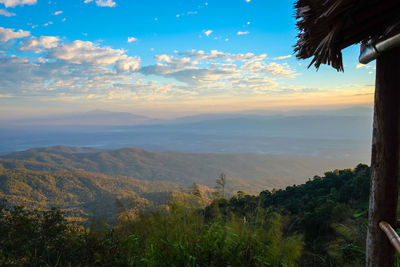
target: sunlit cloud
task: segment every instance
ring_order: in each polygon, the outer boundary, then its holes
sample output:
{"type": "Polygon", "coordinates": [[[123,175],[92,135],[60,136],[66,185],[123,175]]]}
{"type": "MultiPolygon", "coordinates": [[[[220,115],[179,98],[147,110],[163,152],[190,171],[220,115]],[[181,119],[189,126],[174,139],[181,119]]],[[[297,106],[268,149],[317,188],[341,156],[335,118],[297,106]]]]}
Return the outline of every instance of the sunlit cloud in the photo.
{"type": "Polygon", "coordinates": [[[210,30],[205,30],[204,33],[207,37],[208,36],[214,31],[210,30]]]}
{"type": "Polygon", "coordinates": [[[266,54],[254,55],[253,53],[239,54],[226,53],[216,50],[205,52],[201,50],[192,50],[184,52],[177,52],[173,55],[164,54],[155,56],[157,64],[141,67],[139,72],[145,75],[155,75],[173,79],[183,84],[181,89],[194,90],[202,94],[217,94],[228,91],[235,95],[235,94],[267,92],[273,88],[273,92],[280,92],[277,79],[291,79],[297,74],[287,65],[265,62],[266,58],[266,54]]]}
{"type": "Polygon", "coordinates": [[[367,69],[372,68],[372,66],[363,64],[359,63],[361,64],[357,64],[356,67],[356,69],[364,68],[367,69]]]}
{"type": "Polygon", "coordinates": [[[289,78],[291,78],[295,77],[295,72],[292,70],[291,70],[289,65],[285,64],[278,64],[274,62],[270,62],[266,67],[267,74],[268,73],[272,75],[289,78]]]}
{"type": "Polygon", "coordinates": [[[129,43],[137,41],[137,38],[133,37],[128,37],[127,42],[128,40],[128,44],[129,43]]]}
{"type": "Polygon", "coordinates": [[[7,11],[6,9],[0,9],[0,15],[2,16],[11,17],[16,15],[15,13],[7,11]]]}
{"type": "Polygon", "coordinates": [[[32,37],[21,42],[20,45],[19,50],[22,51],[31,51],[37,53],[43,52],[45,48],[46,49],[52,48],[58,46],[58,44],[60,40],[58,37],[52,36],[41,36],[40,38],[34,37],[32,37]]]}
{"type": "Polygon", "coordinates": [[[278,60],[287,59],[292,57],[292,55],[287,55],[285,56],[281,56],[273,58],[273,60],[278,60]]]}
{"type": "Polygon", "coordinates": [[[101,47],[98,45],[88,41],[83,41],[77,40],[71,43],[65,43],[53,48],[49,49],[47,57],[54,59],[59,59],[67,61],[76,64],[96,64],[104,66],[110,65],[114,65],[117,70],[122,71],[133,71],[138,68],[140,60],[138,57],[130,57],[126,55],[124,50],[120,49],[113,49],[109,47],[101,47]]]}
{"type": "Polygon", "coordinates": [[[52,14],[56,16],[61,14],[64,12],[62,11],[57,11],[52,14]]]}
{"type": "Polygon", "coordinates": [[[50,21],[42,25],[46,27],[53,24],[53,23],[54,22],[50,21]]]}
{"type": "Polygon", "coordinates": [[[95,2],[97,6],[104,7],[115,7],[117,3],[112,0],[95,0],[97,1],[91,0],[85,0],[84,2],[85,4],[93,2],[95,2]]]}
{"type": "Polygon", "coordinates": [[[250,33],[247,31],[239,31],[238,30],[237,35],[247,35],[250,33]]]}
{"type": "Polygon", "coordinates": [[[11,7],[27,5],[35,5],[37,2],[37,0],[0,0],[0,3],[4,4],[6,8],[7,7],[11,7]]]}
{"type": "Polygon", "coordinates": [[[19,31],[14,31],[14,29],[12,29],[0,27],[0,42],[6,42],[13,39],[19,39],[24,38],[31,35],[29,31],[17,30],[19,31]]]}
{"type": "Polygon", "coordinates": [[[61,101],[94,101],[104,103],[116,103],[133,101],[144,103],[172,103],[186,101],[188,107],[196,101],[199,106],[201,101],[209,101],[210,97],[222,101],[227,105],[245,99],[256,101],[257,97],[265,104],[284,99],[294,105],[301,100],[310,99],[324,99],[328,103],[336,92],[340,101],[352,102],[351,98],[356,98],[361,102],[369,101],[372,88],[352,86],[345,88],[326,89],[289,86],[297,74],[290,64],[271,61],[290,57],[285,56],[269,59],[266,54],[242,53],[229,53],[218,50],[205,51],[201,50],[175,51],[171,53],[161,53],[154,56],[154,63],[142,65],[139,57],[128,55],[126,50],[111,47],[88,41],[77,40],[69,42],[62,37],[52,36],[32,36],[28,31],[0,28],[0,41],[4,43],[14,39],[15,45],[8,47],[6,53],[0,53],[0,93],[1,97],[44,97],[61,101]],[[16,48],[20,54],[11,55],[16,48]]]}
{"type": "Polygon", "coordinates": [[[176,18],[181,18],[179,17],[194,15],[198,14],[198,11],[189,11],[185,13],[176,14],[176,18]]]}

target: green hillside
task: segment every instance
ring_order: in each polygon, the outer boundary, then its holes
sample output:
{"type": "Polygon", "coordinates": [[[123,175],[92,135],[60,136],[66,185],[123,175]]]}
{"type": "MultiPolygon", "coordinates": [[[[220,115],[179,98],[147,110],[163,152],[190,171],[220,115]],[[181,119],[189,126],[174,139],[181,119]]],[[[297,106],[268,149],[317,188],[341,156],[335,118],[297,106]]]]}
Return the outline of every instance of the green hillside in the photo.
{"type": "Polygon", "coordinates": [[[354,169],[329,171],[322,176],[316,176],[303,184],[295,186],[289,186],[285,189],[261,192],[258,196],[245,194],[240,192],[230,199],[216,197],[212,203],[204,208],[190,204],[202,198],[198,193],[187,194],[176,193],[169,203],[157,209],[139,211],[135,216],[130,216],[130,210],[119,210],[118,222],[108,227],[81,226],[67,222],[58,210],[41,211],[18,208],[0,200],[0,265],[43,266],[239,266],[364,266],[370,171],[370,167],[360,164],[354,169]]]}
{"type": "Polygon", "coordinates": [[[263,191],[258,196],[238,195],[229,200],[223,199],[216,200],[206,208],[206,217],[213,218],[215,213],[221,212],[228,217],[234,215],[245,219],[249,222],[256,219],[259,210],[278,212],[286,217],[286,234],[300,233],[304,237],[305,249],[300,261],[302,266],[364,266],[368,210],[368,205],[370,182],[370,169],[367,165],[359,164],[356,168],[352,169],[329,171],[322,176],[315,176],[304,184],[294,186],[290,186],[283,190],[263,191]]]}
{"type": "Polygon", "coordinates": [[[4,198],[14,205],[20,205],[32,208],[38,208],[47,209],[55,206],[67,211],[70,217],[79,220],[85,220],[90,217],[101,218],[115,218],[117,211],[116,201],[128,208],[143,209],[152,207],[156,205],[168,203],[169,193],[178,189],[178,185],[170,182],[163,182],[159,181],[155,182],[138,180],[131,177],[115,176],[111,176],[103,174],[80,171],[69,171],[65,170],[49,171],[34,171],[22,168],[12,169],[6,169],[0,168],[0,198],[4,198]]]}
{"type": "Polygon", "coordinates": [[[115,150],[91,150],[59,146],[60,147],[37,148],[10,154],[0,158],[0,165],[7,169],[24,168],[31,170],[44,171],[66,170],[73,171],[77,170],[100,173],[117,176],[127,176],[146,181],[169,181],[186,187],[196,183],[214,187],[216,178],[222,172],[228,176],[227,190],[233,192],[243,190],[249,193],[258,193],[264,189],[283,188],[289,185],[302,183],[316,174],[321,174],[327,169],[351,167],[355,163],[340,159],[324,159],[308,157],[296,157],[248,154],[223,154],[201,153],[155,152],[134,148],[126,148],[115,150]]]}

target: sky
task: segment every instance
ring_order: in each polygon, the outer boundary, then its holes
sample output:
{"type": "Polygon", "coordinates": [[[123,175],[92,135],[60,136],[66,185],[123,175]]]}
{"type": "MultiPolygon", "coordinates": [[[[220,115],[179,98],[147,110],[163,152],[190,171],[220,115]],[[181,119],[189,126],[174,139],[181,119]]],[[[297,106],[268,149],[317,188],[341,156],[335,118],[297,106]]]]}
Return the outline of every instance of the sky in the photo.
{"type": "Polygon", "coordinates": [[[282,110],[331,108],[373,104],[375,62],[365,65],[358,64],[359,47],[355,45],[343,51],[345,73],[340,73],[328,66],[322,66],[318,71],[313,67],[307,68],[310,60],[298,60],[293,53],[297,33],[294,5],[294,1],[279,0],[143,0],[0,0],[0,119],[7,119],[68,112],[83,112],[95,109],[130,112],[160,118],[214,112],[236,112],[246,110],[282,110]]]}

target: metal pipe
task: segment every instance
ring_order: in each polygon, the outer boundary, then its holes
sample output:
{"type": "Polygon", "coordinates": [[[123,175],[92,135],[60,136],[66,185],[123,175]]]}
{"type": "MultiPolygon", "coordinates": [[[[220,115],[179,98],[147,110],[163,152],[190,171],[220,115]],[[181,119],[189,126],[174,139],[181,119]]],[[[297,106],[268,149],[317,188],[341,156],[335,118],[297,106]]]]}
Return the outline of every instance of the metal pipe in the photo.
{"type": "Polygon", "coordinates": [[[364,47],[361,48],[361,52],[359,58],[359,62],[363,64],[367,64],[373,60],[375,60],[379,55],[380,54],[386,51],[395,47],[400,46],[400,34],[391,37],[385,40],[379,42],[375,44],[371,43],[369,43],[364,47]]]}
{"type": "Polygon", "coordinates": [[[390,224],[384,221],[380,221],[379,225],[383,232],[384,231],[390,242],[394,247],[399,254],[400,252],[400,238],[396,232],[391,226],[390,224]]]}

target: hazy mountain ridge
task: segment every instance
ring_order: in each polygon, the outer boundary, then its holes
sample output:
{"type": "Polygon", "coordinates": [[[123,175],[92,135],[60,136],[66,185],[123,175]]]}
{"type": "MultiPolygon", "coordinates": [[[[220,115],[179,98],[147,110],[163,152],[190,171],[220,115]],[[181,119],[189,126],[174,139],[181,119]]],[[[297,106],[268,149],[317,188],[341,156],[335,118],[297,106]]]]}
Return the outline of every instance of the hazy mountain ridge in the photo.
{"type": "Polygon", "coordinates": [[[209,114],[159,121],[155,123],[137,125],[103,126],[90,124],[86,125],[63,125],[61,118],[57,125],[29,126],[12,126],[2,123],[0,127],[0,153],[24,150],[35,147],[62,145],[106,149],[113,149],[131,146],[154,151],[173,151],[215,153],[249,153],[282,155],[315,156],[327,158],[340,158],[345,157],[354,163],[369,161],[372,126],[372,114],[370,108],[355,108],[328,112],[301,114],[284,113],[272,115],[254,114],[209,114]]]}
{"type": "Polygon", "coordinates": [[[170,125],[192,123],[196,123],[205,121],[226,120],[241,118],[242,119],[258,120],[287,118],[290,117],[324,116],[333,117],[337,116],[340,117],[370,117],[374,114],[372,107],[356,106],[347,108],[326,110],[296,110],[284,111],[262,110],[246,110],[238,112],[206,113],[201,114],[162,119],[128,112],[122,112],[110,111],[98,109],[85,112],[73,112],[50,115],[34,116],[23,118],[10,119],[2,118],[0,120],[1,124],[9,126],[101,126],[119,126],[152,125],[156,124],[161,125],[170,125]]]}
{"type": "Polygon", "coordinates": [[[127,112],[114,112],[102,110],[93,110],[88,112],[81,112],[60,114],[56,115],[40,116],[22,119],[8,120],[3,120],[2,123],[6,125],[15,126],[79,126],[77,125],[86,126],[102,126],[106,125],[110,126],[133,125],[155,123],[159,121],[159,120],[148,117],[127,112]]]}

